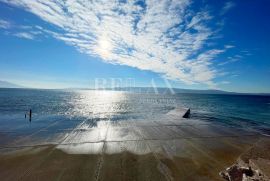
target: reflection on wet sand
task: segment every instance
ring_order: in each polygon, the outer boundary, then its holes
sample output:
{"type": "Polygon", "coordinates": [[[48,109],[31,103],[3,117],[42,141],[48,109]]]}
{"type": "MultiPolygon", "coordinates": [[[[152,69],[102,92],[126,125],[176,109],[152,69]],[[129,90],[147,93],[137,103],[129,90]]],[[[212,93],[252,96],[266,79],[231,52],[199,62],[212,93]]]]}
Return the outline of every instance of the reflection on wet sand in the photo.
{"type": "Polygon", "coordinates": [[[240,141],[239,138],[222,138],[216,139],[208,138],[202,139],[198,138],[190,139],[183,139],[168,141],[161,141],[157,140],[149,141],[133,141],[94,143],[71,144],[58,146],[53,145],[29,147],[12,153],[8,150],[1,150],[4,152],[0,158],[0,176],[6,180],[49,180],[57,178],[63,180],[221,180],[218,173],[229,165],[231,165],[243,151],[251,147],[253,141],[260,138],[248,136],[240,138],[247,141],[240,141]]]}

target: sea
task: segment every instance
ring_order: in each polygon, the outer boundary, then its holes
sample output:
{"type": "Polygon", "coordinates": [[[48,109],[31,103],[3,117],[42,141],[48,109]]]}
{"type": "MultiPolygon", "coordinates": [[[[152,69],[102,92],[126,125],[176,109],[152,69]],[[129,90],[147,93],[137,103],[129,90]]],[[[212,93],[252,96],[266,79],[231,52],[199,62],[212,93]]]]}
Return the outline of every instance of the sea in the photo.
{"type": "Polygon", "coordinates": [[[10,133],[15,133],[21,136],[46,128],[52,132],[56,130],[71,130],[75,127],[86,128],[79,125],[87,121],[87,128],[94,128],[101,122],[106,122],[145,121],[162,121],[169,118],[163,117],[169,112],[180,107],[190,108],[191,112],[190,119],[200,120],[214,125],[216,124],[223,125],[227,127],[234,127],[254,131],[264,135],[270,135],[270,96],[258,95],[234,95],[181,93],[177,94],[165,93],[160,94],[150,93],[140,93],[103,90],[50,90],[28,89],[0,89],[0,138],[0,144],[4,145],[6,141],[4,136],[10,133]],[[29,110],[32,109],[32,118],[29,120],[29,110]],[[51,130],[50,125],[55,125],[51,130]]]}

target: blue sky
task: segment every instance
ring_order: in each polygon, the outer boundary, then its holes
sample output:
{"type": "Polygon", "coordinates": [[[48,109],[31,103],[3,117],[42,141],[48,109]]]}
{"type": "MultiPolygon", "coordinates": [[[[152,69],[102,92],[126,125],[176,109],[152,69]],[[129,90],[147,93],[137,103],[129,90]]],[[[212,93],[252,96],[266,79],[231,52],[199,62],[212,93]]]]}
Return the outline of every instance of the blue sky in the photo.
{"type": "Polygon", "coordinates": [[[169,80],[173,87],[197,89],[218,89],[241,92],[270,92],[270,83],[269,79],[270,71],[270,35],[269,11],[270,1],[266,0],[239,0],[235,1],[207,0],[195,1],[185,0],[146,1],[115,1],[107,3],[109,1],[99,1],[85,2],[78,0],[41,0],[37,1],[21,0],[0,0],[0,80],[4,80],[30,87],[43,88],[93,87],[95,78],[103,78],[109,82],[110,78],[133,79],[136,86],[150,86],[153,79],[157,86],[166,87],[165,79],[169,80]]]}

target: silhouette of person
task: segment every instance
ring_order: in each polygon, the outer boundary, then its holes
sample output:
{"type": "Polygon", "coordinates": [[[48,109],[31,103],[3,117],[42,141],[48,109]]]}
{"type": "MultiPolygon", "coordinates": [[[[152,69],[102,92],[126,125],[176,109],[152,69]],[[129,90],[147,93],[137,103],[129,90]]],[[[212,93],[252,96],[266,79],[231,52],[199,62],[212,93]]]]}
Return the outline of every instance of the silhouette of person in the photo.
{"type": "Polygon", "coordinates": [[[29,120],[31,123],[32,114],[32,110],[30,108],[29,115],[29,120]]]}

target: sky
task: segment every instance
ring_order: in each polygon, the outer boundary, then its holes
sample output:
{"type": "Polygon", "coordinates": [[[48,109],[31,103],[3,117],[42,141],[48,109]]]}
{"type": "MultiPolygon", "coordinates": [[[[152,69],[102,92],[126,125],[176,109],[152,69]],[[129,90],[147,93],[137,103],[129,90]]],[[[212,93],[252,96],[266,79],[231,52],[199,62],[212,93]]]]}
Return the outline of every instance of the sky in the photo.
{"type": "Polygon", "coordinates": [[[172,87],[190,89],[218,89],[237,92],[270,93],[270,43],[270,20],[270,0],[237,0],[233,1],[217,0],[176,0],[116,1],[95,0],[89,1],[73,0],[0,0],[0,80],[8,81],[28,87],[41,88],[92,88],[97,80],[106,81],[108,85],[114,80],[119,80],[118,85],[127,87],[127,83],[130,79],[136,86],[150,86],[154,84],[160,87],[166,87],[169,83],[172,87]]]}

